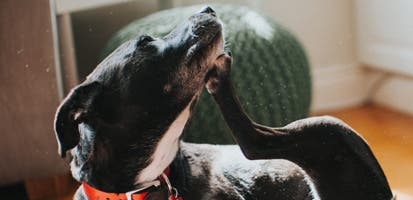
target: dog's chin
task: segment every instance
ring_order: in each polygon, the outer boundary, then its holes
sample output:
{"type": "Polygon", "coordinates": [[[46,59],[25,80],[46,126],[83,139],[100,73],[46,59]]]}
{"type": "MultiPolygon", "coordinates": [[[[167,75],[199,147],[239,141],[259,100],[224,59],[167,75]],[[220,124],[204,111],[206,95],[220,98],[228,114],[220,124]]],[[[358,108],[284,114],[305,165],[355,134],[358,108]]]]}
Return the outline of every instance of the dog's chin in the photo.
{"type": "Polygon", "coordinates": [[[204,77],[205,78],[208,71],[210,71],[213,67],[216,61],[221,55],[225,54],[224,47],[225,42],[224,40],[224,36],[221,30],[220,30],[218,31],[217,31],[212,39],[209,43],[203,47],[203,52],[201,52],[198,59],[201,59],[203,64],[201,66],[205,69],[201,69],[201,72],[204,77]]]}
{"type": "Polygon", "coordinates": [[[190,57],[186,60],[196,61],[200,61],[207,64],[206,66],[210,67],[211,63],[220,55],[224,52],[224,36],[222,26],[223,28],[222,22],[216,20],[214,24],[216,26],[214,29],[210,29],[207,33],[202,34],[204,35],[196,36],[200,38],[188,51],[187,57],[190,57]]]}
{"type": "Polygon", "coordinates": [[[207,72],[211,71],[214,67],[214,66],[217,61],[221,56],[226,54],[224,49],[225,47],[224,35],[222,31],[220,31],[222,30],[218,31],[208,46],[207,50],[209,50],[209,54],[208,58],[206,62],[207,63],[206,65],[207,69],[206,70],[207,72]]]}
{"type": "Polygon", "coordinates": [[[187,50],[187,55],[181,68],[180,72],[178,72],[182,81],[178,84],[184,84],[180,86],[186,91],[191,91],[191,97],[199,95],[204,87],[205,86],[207,73],[211,70],[217,58],[224,53],[224,38],[221,26],[204,37],[206,38],[201,39],[187,50]]]}
{"type": "Polygon", "coordinates": [[[214,63],[216,59],[218,59],[221,55],[225,53],[224,50],[224,36],[222,32],[223,31],[219,31],[215,36],[212,41],[211,46],[210,44],[211,52],[209,58],[208,64],[208,68],[211,68],[213,63],[214,63]]]}

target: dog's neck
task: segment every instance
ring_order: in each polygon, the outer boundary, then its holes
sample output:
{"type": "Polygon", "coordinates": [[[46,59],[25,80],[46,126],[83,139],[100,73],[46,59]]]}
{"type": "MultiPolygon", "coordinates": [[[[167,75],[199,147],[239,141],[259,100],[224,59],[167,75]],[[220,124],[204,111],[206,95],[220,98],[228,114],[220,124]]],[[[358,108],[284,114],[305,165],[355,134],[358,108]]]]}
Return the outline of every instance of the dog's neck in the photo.
{"type": "Polygon", "coordinates": [[[162,173],[173,161],[179,149],[180,136],[190,116],[192,106],[198,97],[195,96],[183,105],[171,111],[165,113],[161,126],[150,128],[143,130],[138,127],[134,127],[127,129],[122,129],[117,126],[101,126],[101,124],[97,124],[88,125],[84,123],[80,124],[79,127],[81,134],[80,144],[71,151],[74,158],[71,163],[71,170],[74,178],[80,182],[84,182],[102,191],[119,193],[130,191],[143,183],[157,179],[162,173]],[[137,130],[141,131],[139,135],[140,140],[136,141],[136,137],[134,133],[137,130]],[[118,139],[125,134],[126,139],[118,139]],[[110,138],[106,138],[109,134],[110,138]]]}
{"type": "Polygon", "coordinates": [[[181,113],[177,117],[172,123],[157,144],[155,149],[151,157],[151,161],[149,165],[139,172],[135,179],[135,184],[138,184],[154,180],[161,175],[164,170],[168,167],[175,157],[178,151],[179,147],[179,139],[190,116],[190,109],[192,102],[192,100],[181,113]]]}

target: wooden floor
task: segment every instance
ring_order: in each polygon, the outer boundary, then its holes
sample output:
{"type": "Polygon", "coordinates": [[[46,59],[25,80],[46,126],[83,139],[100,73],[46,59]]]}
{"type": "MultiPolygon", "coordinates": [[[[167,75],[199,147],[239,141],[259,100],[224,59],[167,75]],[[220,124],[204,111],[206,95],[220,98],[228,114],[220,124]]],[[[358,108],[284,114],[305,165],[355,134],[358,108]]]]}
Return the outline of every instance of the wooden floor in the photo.
{"type": "MultiPolygon", "coordinates": [[[[334,112],[322,113],[334,116],[340,118],[350,125],[366,139],[371,146],[387,177],[393,190],[396,190],[406,194],[413,195],[413,116],[406,115],[380,106],[369,106],[346,109],[334,112]]],[[[35,181],[29,181],[25,183],[28,190],[28,195],[32,199],[44,199],[45,187],[41,186],[47,184],[47,189],[53,188],[61,192],[53,192],[61,196],[49,199],[68,200],[72,198],[74,190],[74,185],[67,181],[67,177],[54,177],[49,180],[35,181]]]]}

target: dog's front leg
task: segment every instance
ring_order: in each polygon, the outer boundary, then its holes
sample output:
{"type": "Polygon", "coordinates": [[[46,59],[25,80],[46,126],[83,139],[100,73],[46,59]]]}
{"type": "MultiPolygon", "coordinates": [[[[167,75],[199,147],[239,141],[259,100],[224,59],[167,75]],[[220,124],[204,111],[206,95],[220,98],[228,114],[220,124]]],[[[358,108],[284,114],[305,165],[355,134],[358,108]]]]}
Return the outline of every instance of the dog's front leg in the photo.
{"type": "Polygon", "coordinates": [[[288,159],[300,165],[312,178],[322,199],[381,199],[388,200],[392,198],[392,194],[384,174],[368,145],[363,138],[342,121],[332,117],[314,117],[296,121],[284,127],[274,128],[261,125],[251,120],[243,109],[237,96],[230,78],[232,59],[229,55],[222,55],[217,60],[213,69],[209,74],[206,87],[213,96],[234,136],[245,156],[250,159],[288,159]]]}

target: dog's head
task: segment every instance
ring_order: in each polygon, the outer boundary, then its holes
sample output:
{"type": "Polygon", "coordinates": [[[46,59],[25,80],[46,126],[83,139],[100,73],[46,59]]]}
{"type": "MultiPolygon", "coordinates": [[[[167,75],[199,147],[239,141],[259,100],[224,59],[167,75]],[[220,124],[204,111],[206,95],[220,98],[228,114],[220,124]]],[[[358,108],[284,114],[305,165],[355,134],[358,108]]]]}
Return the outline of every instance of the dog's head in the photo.
{"type": "MultiPolygon", "coordinates": [[[[67,150],[72,149],[72,172],[79,181],[100,176],[111,176],[106,173],[120,173],[125,170],[132,175],[146,166],[156,144],[176,117],[196,99],[205,84],[205,77],[216,59],[223,51],[223,43],[222,26],[212,9],[208,7],[199,13],[195,14],[163,38],[154,38],[148,35],[144,35],[123,44],[97,66],[84,82],[73,89],[64,100],[58,109],[55,120],[55,130],[59,147],[59,154],[64,158],[67,150]]],[[[112,179],[123,176],[119,174],[112,179]]]]}

